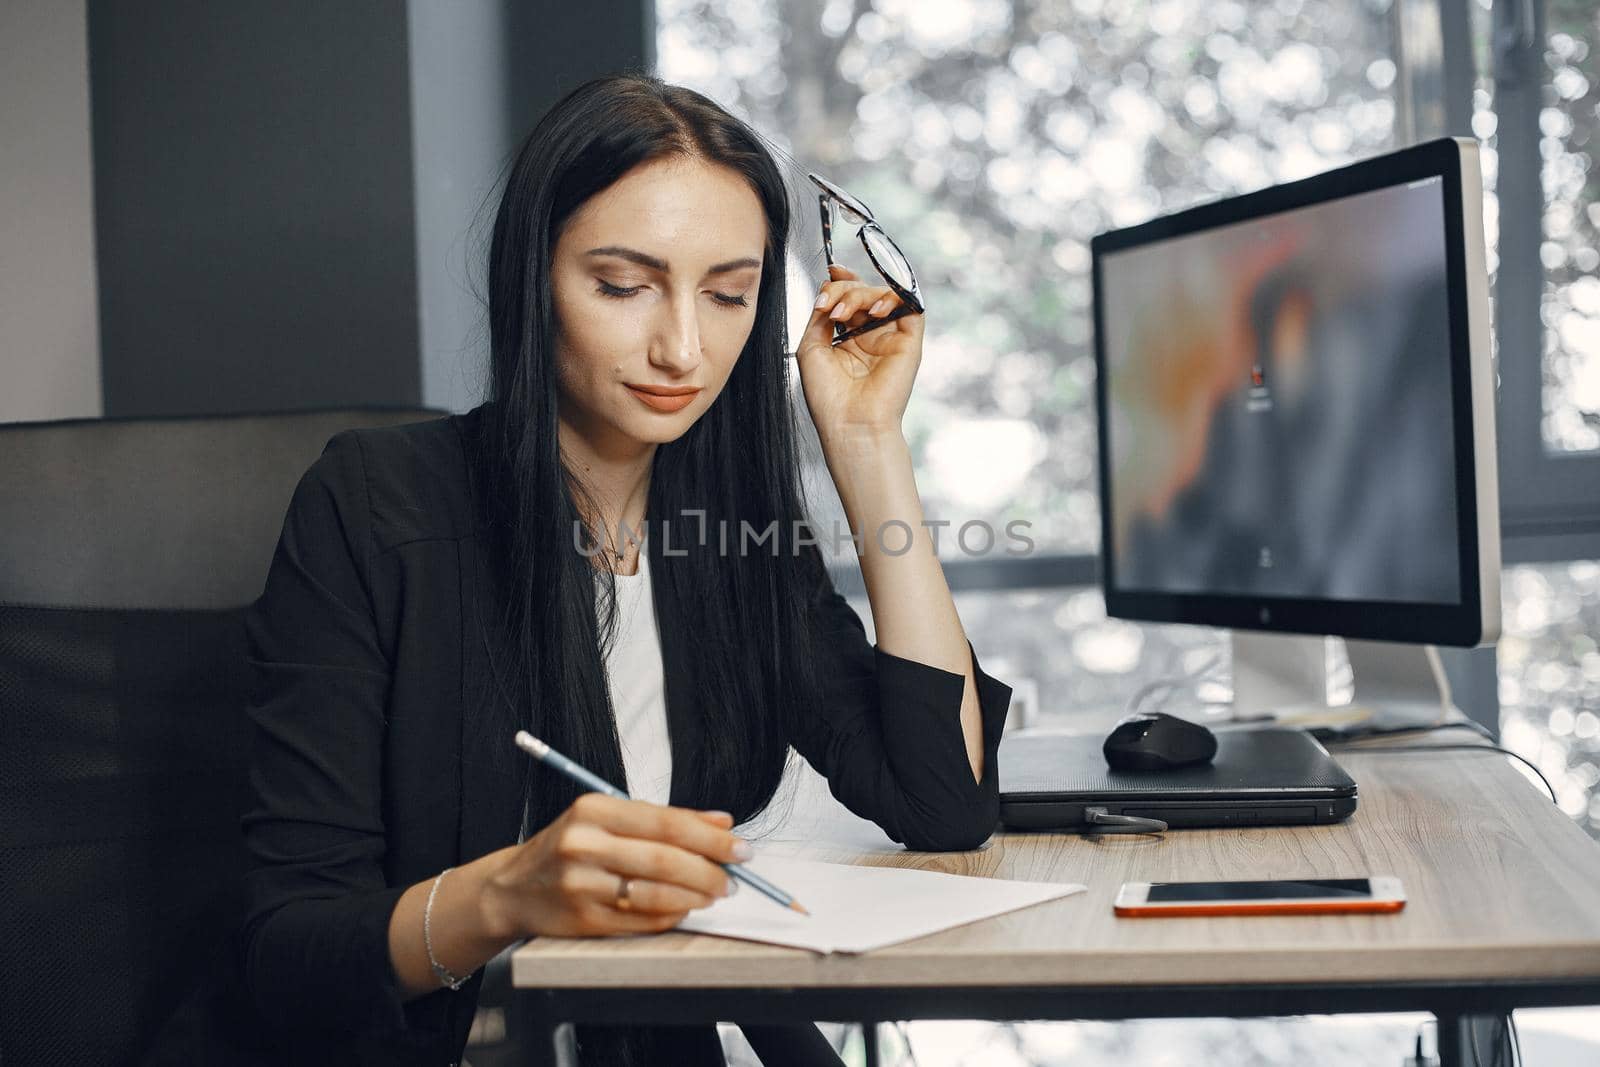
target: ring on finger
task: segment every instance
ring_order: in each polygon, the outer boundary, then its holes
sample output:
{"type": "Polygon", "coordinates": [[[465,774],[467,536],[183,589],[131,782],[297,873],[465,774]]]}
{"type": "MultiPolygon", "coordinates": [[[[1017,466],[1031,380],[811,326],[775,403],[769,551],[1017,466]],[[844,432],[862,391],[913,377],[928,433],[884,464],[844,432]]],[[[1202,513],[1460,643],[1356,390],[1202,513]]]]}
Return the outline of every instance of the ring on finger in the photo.
{"type": "Polygon", "coordinates": [[[623,877],[618,887],[615,898],[615,907],[619,910],[632,910],[632,905],[631,893],[632,889],[632,878],[623,877]]]}

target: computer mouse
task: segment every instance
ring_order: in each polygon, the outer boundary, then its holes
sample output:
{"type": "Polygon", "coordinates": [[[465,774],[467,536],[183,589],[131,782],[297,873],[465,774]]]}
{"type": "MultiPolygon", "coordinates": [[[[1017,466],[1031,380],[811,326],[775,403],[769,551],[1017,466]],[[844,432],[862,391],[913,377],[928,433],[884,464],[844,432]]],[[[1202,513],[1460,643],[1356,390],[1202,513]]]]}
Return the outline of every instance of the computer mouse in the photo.
{"type": "Polygon", "coordinates": [[[1117,723],[1103,744],[1103,752],[1111,768],[1116,770],[1143,771],[1169,770],[1209,762],[1216,755],[1217,743],[1214,733],[1205,726],[1163,713],[1142,713],[1125,717],[1117,723]]]}

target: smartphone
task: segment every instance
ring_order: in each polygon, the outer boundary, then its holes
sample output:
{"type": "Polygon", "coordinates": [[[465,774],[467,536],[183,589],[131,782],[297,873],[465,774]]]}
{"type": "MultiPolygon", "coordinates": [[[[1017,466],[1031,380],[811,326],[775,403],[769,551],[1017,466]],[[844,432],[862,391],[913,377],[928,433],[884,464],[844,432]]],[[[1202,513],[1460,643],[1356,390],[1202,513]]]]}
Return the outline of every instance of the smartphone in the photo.
{"type": "Polygon", "coordinates": [[[1404,908],[1405,896],[1400,880],[1392,875],[1362,878],[1250,881],[1124,883],[1113,906],[1117,916],[1133,917],[1343,913],[1350,912],[1394,912],[1404,908]]]}

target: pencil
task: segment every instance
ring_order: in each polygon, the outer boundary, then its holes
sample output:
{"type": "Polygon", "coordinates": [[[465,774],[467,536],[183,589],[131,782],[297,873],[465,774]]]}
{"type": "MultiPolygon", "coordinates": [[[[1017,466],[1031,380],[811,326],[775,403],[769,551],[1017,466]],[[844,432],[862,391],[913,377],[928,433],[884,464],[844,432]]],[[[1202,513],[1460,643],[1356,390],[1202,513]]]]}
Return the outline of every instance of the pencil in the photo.
{"type": "MultiPolygon", "coordinates": [[[[518,731],[514,739],[517,746],[533,758],[566,775],[584,788],[621,799],[630,799],[627,794],[524,730],[518,731]]],[[[782,906],[809,917],[809,911],[790,895],[760,876],[737,863],[720,863],[724,870],[731,876],[749,885],[782,906]]]]}

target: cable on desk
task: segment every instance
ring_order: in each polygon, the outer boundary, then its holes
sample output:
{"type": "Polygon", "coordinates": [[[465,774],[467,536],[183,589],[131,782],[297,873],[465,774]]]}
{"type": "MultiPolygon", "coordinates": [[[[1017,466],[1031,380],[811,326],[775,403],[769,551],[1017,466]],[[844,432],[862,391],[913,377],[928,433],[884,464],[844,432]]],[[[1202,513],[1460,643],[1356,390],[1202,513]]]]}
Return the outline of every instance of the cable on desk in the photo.
{"type": "Polygon", "coordinates": [[[1516,759],[1533,771],[1549,792],[1552,802],[1559,804],[1555,791],[1549,781],[1536,765],[1520,754],[1500,746],[1490,744],[1452,743],[1446,744],[1379,746],[1355,745],[1349,746],[1348,751],[1358,753],[1413,753],[1433,751],[1471,751],[1496,752],[1516,759]]]}
{"type": "Polygon", "coordinates": [[[1165,833],[1169,828],[1168,823],[1163,820],[1109,813],[1105,806],[1089,806],[1084,809],[1084,819],[1092,827],[1090,832],[1111,833],[1165,833]]]}

